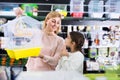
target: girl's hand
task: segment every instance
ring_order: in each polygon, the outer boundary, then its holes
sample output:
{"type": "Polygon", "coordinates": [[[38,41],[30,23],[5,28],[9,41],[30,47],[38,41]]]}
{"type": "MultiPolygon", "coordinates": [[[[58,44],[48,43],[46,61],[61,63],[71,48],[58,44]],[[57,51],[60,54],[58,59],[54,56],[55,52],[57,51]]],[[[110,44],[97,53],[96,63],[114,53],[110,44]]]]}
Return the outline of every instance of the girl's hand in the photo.
{"type": "Polygon", "coordinates": [[[61,54],[61,56],[69,56],[68,53],[67,48],[66,50],[66,46],[65,46],[62,51],[61,54]]]}

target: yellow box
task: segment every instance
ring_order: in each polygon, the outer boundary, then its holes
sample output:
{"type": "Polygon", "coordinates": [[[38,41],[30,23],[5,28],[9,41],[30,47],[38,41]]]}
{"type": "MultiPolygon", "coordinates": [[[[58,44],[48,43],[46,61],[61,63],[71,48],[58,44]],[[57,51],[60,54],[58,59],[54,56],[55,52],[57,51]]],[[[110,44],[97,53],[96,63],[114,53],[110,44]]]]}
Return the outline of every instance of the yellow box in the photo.
{"type": "Polygon", "coordinates": [[[39,47],[34,47],[36,48],[32,48],[20,49],[6,49],[7,52],[10,58],[14,58],[17,59],[29,57],[34,56],[38,56],[40,54],[41,48],[39,47]]]}

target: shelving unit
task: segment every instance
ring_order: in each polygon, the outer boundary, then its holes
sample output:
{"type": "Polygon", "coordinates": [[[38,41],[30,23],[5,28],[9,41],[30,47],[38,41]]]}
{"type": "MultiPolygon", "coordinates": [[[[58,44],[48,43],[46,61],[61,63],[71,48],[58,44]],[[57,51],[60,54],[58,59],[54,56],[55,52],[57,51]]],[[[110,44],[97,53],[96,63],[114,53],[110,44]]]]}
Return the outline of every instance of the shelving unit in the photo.
{"type": "MultiPolygon", "coordinates": [[[[28,0],[28,1],[25,2],[21,1],[17,3],[18,2],[12,1],[10,3],[6,2],[1,2],[0,4],[18,4],[20,6],[22,4],[27,3],[34,3],[38,5],[39,6],[38,9],[38,16],[36,16],[32,17],[40,21],[43,21],[48,12],[53,11],[53,6],[58,5],[62,5],[60,6],[65,5],[67,6],[67,10],[68,14],[67,17],[65,17],[62,21],[62,27],[70,25],[73,26],[82,26],[80,25],[89,26],[102,26],[100,25],[105,26],[113,26],[118,25],[119,27],[120,23],[120,19],[119,18],[115,18],[111,19],[113,18],[108,18],[105,16],[106,12],[105,11],[105,7],[109,6],[104,4],[108,1],[107,0],[103,0],[104,2],[103,9],[104,7],[104,12],[103,12],[104,14],[102,18],[92,18],[88,16],[89,12],[88,11],[88,5],[91,0],[84,0],[84,14],[82,18],[77,18],[71,17],[70,12],[70,0],[66,0],[62,2],[63,1],[54,1],[56,0],[51,1],[47,0],[49,1],[38,1],[40,3],[36,3],[38,2],[36,1],[33,2],[28,0]]],[[[8,18],[6,19],[11,20],[15,18],[15,16],[0,16],[0,17],[4,18],[8,18]]],[[[66,36],[66,32],[62,32],[59,34],[63,34],[62,37],[65,33],[66,36]]],[[[99,47],[97,46],[96,46],[97,48],[99,47]]]]}
{"type": "MultiPolygon", "coordinates": [[[[104,7],[104,13],[103,11],[104,14],[102,18],[93,18],[89,17],[88,6],[88,5],[91,0],[84,0],[84,11],[83,18],[75,18],[71,17],[70,12],[70,3],[69,5],[70,1],[71,0],[64,0],[62,3],[62,0],[58,1],[59,0],[55,1],[55,0],[41,1],[42,0],[38,1],[37,0],[35,1],[28,1],[30,0],[22,1],[18,2],[14,1],[11,0],[10,3],[8,1],[6,2],[7,1],[1,2],[0,3],[0,4],[4,4],[8,5],[9,4],[9,5],[14,4],[21,6],[19,5],[27,3],[28,4],[34,3],[38,5],[38,16],[37,17],[33,17],[41,21],[42,19],[43,21],[48,12],[53,11],[53,6],[57,5],[58,7],[58,5],[63,6],[64,4],[67,8],[66,9],[68,13],[66,18],[64,19],[67,20],[85,20],[83,19],[88,20],[103,20],[101,21],[110,20],[120,20],[120,19],[117,19],[107,18],[106,14],[108,13],[105,11],[105,7],[108,7],[108,5],[105,5],[106,1],[109,1],[107,0],[103,0],[104,2],[103,9],[104,7]]],[[[4,17],[8,19],[13,19],[16,17],[14,16],[2,16],[4,15],[0,16],[0,17],[4,17]]]]}
{"type": "MultiPolygon", "coordinates": [[[[65,38],[67,34],[68,31],[67,31],[68,26],[72,26],[74,29],[75,25],[77,27],[82,26],[86,27],[84,26],[89,26],[91,27],[96,26],[107,27],[109,28],[110,26],[114,26],[113,27],[117,25],[120,29],[120,18],[110,18],[106,17],[105,7],[109,6],[107,5],[105,5],[105,4],[107,0],[104,0],[104,14],[102,18],[93,18],[89,17],[88,6],[88,5],[91,0],[85,0],[84,5],[84,14],[82,18],[77,18],[71,17],[70,12],[70,4],[69,6],[70,0],[47,0],[49,1],[45,0],[47,1],[41,0],[24,0],[26,1],[20,0],[17,2],[11,0],[10,3],[9,2],[8,0],[4,0],[4,2],[0,2],[0,4],[3,4],[4,3],[8,5],[8,4],[17,4],[20,5],[26,3],[35,3],[39,6],[38,11],[38,16],[36,16],[32,17],[40,21],[43,21],[48,12],[52,11],[53,10],[53,6],[56,5],[66,5],[67,7],[67,13],[68,11],[67,18],[66,16],[63,20],[62,18],[62,29],[60,34],[59,35],[65,38]]],[[[87,52],[87,57],[90,58],[90,54],[91,54],[89,50],[93,48],[98,49],[96,50],[97,55],[99,54],[98,51],[99,48],[120,48],[120,47],[113,45],[114,46],[109,45],[111,46],[107,45],[105,46],[97,45],[99,46],[92,45],[94,46],[88,46],[88,45],[87,43],[87,48],[83,48],[85,52],[86,54],[87,52]]],[[[1,16],[0,14],[0,18],[6,18],[7,20],[11,20],[15,18],[15,16],[3,16],[3,15],[1,16]]],[[[84,33],[87,34],[88,32],[89,31],[84,31],[84,32],[77,28],[77,31],[83,32],[84,35],[84,33]]],[[[23,60],[24,63],[20,66],[24,66],[26,61],[28,60],[26,58],[25,61],[23,60]]],[[[15,63],[14,66],[19,66],[17,65],[19,64],[15,63]]],[[[92,42],[94,43],[94,41],[92,38],[92,42]]],[[[102,34],[99,31],[100,35],[102,34]]],[[[95,29],[93,32],[94,34],[95,29]]],[[[8,62],[7,67],[9,64],[8,62]]],[[[14,61],[16,62],[18,61],[14,61]]],[[[120,31],[119,32],[120,34],[120,31]]],[[[108,53],[109,55],[109,52],[108,53]]]]}

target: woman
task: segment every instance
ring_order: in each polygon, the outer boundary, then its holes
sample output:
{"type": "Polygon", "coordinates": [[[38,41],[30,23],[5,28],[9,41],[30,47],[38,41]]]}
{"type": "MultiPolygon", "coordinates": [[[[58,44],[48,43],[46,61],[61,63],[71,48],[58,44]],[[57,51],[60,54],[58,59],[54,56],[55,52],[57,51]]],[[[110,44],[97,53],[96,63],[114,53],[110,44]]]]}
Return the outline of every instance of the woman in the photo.
{"type": "Polygon", "coordinates": [[[45,71],[54,70],[57,64],[60,57],[61,57],[60,53],[64,45],[64,39],[58,36],[57,35],[58,31],[59,32],[61,25],[61,15],[57,12],[53,12],[55,11],[51,12],[46,16],[44,23],[44,26],[42,31],[40,31],[40,33],[42,45],[43,48],[42,49],[39,56],[37,57],[30,57],[27,62],[26,66],[28,71],[45,71]]]}
{"type": "Polygon", "coordinates": [[[85,41],[83,34],[82,34],[79,32],[70,32],[65,40],[66,46],[67,47],[69,47],[71,51],[69,54],[64,50],[63,49],[62,56],[63,56],[59,61],[58,66],[57,64],[56,70],[69,71],[76,71],[80,73],[83,73],[83,66],[84,56],[82,52],[82,47],[84,43],[84,39],[85,41]]]}

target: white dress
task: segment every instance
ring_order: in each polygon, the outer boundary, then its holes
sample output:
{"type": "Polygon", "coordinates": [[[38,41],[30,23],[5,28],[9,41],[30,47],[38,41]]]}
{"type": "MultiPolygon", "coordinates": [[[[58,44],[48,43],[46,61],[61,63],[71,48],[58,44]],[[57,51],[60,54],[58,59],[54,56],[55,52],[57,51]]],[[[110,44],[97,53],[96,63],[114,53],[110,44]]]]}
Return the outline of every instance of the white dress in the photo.
{"type": "Polygon", "coordinates": [[[67,71],[76,71],[82,73],[83,73],[83,66],[84,58],[83,54],[79,51],[73,53],[69,53],[69,57],[65,56],[60,59],[58,64],[56,68],[57,72],[58,70],[67,71]]]}

